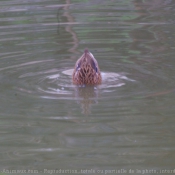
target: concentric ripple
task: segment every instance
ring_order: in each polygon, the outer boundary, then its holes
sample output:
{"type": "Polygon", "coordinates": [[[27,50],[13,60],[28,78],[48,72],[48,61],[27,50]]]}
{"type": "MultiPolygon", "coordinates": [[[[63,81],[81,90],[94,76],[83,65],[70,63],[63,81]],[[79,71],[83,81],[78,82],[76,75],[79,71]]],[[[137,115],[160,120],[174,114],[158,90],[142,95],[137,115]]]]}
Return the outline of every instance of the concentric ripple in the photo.
{"type": "MultiPolygon", "coordinates": [[[[26,87],[26,90],[21,87],[18,88],[18,90],[28,93],[41,94],[43,98],[60,98],[60,94],[62,98],[67,97],[72,97],[72,92],[75,87],[72,83],[71,74],[72,76],[73,69],[71,69],[63,71],[56,69],[53,69],[49,70],[43,71],[32,73],[34,72],[30,72],[19,76],[19,79],[21,79],[26,87]],[[29,86],[29,81],[31,85],[34,84],[32,85],[34,86],[29,86]],[[31,89],[34,89],[32,93],[31,89]]],[[[103,80],[102,85],[99,86],[99,89],[103,90],[103,92],[113,92],[115,87],[116,88],[125,85],[125,81],[123,80],[131,81],[135,81],[131,79],[130,79],[123,74],[111,73],[102,73],[102,76],[103,80]]]]}
{"type": "MultiPolygon", "coordinates": [[[[51,60],[46,60],[34,61],[11,66],[2,68],[1,67],[0,71],[5,72],[6,76],[6,80],[7,78],[12,84],[13,88],[14,88],[20,93],[24,95],[29,95],[37,97],[46,98],[53,99],[51,98],[58,99],[72,99],[75,89],[76,86],[72,84],[72,80],[71,77],[73,70],[74,69],[61,70],[63,69],[52,68],[54,63],[54,59],[49,59],[51,60]]],[[[130,79],[123,73],[107,73],[102,72],[102,77],[103,81],[101,85],[97,87],[99,91],[100,90],[103,92],[112,92],[116,90],[116,88],[125,85],[126,81],[135,81],[131,79],[130,79]]]]}
{"type": "Polygon", "coordinates": [[[26,72],[28,73],[18,75],[19,85],[21,86],[16,87],[18,91],[22,92],[22,93],[34,95],[43,98],[47,98],[52,99],[52,98],[56,99],[63,98],[70,98],[72,93],[72,87],[71,80],[67,75],[63,74],[61,70],[54,68],[49,68],[51,69],[46,69],[38,71],[32,72],[26,72]]]}
{"type": "MultiPolygon", "coordinates": [[[[55,68],[55,59],[50,59],[46,60],[33,61],[9,66],[1,68],[0,67],[0,71],[6,76],[3,76],[2,82],[5,81],[5,86],[8,80],[15,91],[23,95],[32,96],[40,98],[55,99],[70,99],[68,100],[74,99],[75,96],[78,97],[77,94],[76,86],[72,84],[72,80],[71,76],[72,76],[73,69],[55,68]]],[[[135,74],[131,74],[122,72],[102,72],[102,84],[97,87],[94,87],[94,90],[96,90],[102,94],[104,94],[99,97],[104,98],[106,93],[109,98],[114,98],[113,93],[118,90],[127,91],[127,93],[122,92],[119,97],[133,96],[136,94],[142,94],[142,96],[148,96],[152,93],[154,93],[152,86],[147,87],[147,83],[149,80],[149,84],[153,84],[153,85],[166,83],[163,77],[161,77],[153,73],[152,72],[150,76],[147,71],[146,73],[142,70],[137,70],[137,67],[133,67],[134,71],[137,71],[137,77],[135,74]],[[128,90],[128,86],[133,87],[128,90]],[[126,87],[121,89],[124,85],[126,87]]],[[[93,98],[92,91],[89,97],[93,98]]],[[[98,97],[96,95],[93,97],[98,97]]]]}

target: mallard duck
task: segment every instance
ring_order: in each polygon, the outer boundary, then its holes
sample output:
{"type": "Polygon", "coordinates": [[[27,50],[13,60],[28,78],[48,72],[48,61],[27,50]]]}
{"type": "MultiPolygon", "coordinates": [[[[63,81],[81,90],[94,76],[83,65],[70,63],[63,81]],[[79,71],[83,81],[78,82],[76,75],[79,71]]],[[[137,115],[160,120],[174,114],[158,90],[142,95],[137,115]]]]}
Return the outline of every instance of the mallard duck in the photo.
{"type": "Polygon", "coordinates": [[[77,85],[96,85],[101,84],[101,82],[102,80],[100,71],[97,60],[94,57],[91,52],[89,52],[86,48],[83,54],[77,61],[75,65],[74,72],[73,70],[73,75],[72,80],[73,78],[73,83],[77,85]]]}

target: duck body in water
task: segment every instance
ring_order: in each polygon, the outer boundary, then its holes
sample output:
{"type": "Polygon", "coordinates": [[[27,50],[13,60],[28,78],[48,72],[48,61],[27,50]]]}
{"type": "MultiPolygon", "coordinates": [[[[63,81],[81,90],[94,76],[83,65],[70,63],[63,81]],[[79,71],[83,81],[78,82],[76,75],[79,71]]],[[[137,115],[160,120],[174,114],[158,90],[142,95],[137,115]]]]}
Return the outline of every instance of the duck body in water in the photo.
{"type": "Polygon", "coordinates": [[[73,73],[72,80],[73,78],[73,83],[77,85],[97,85],[101,84],[102,79],[100,71],[97,60],[94,57],[91,52],[90,52],[86,49],[83,54],[77,61],[75,65],[75,67],[73,73]]]}

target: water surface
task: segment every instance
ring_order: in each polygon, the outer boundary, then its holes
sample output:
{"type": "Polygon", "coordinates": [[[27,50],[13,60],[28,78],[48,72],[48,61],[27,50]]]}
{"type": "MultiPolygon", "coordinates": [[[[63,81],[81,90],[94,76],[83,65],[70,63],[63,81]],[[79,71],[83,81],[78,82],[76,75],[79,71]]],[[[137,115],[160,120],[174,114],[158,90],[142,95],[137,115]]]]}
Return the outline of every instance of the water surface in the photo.
{"type": "Polygon", "coordinates": [[[175,90],[174,85],[175,63],[174,59],[175,51],[175,39],[174,16],[175,4],[173,0],[124,1],[120,0],[116,1],[91,0],[87,1],[69,0],[64,1],[60,0],[31,1],[21,0],[15,1],[0,1],[0,99],[0,158],[0,170],[3,175],[8,174],[12,170],[27,170],[27,173],[22,171],[15,174],[48,174],[52,172],[46,170],[70,170],[65,172],[57,172],[57,174],[84,174],[82,170],[89,170],[88,174],[132,174],[161,174],[168,174],[162,170],[173,170],[175,158],[174,150],[175,142],[174,136],[175,112],[174,94],[175,90]],[[90,87],[78,87],[72,84],[71,72],[77,59],[81,56],[85,48],[89,49],[98,61],[103,77],[103,82],[100,86],[90,87]],[[123,172],[111,171],[123,169],[123,172]]]}

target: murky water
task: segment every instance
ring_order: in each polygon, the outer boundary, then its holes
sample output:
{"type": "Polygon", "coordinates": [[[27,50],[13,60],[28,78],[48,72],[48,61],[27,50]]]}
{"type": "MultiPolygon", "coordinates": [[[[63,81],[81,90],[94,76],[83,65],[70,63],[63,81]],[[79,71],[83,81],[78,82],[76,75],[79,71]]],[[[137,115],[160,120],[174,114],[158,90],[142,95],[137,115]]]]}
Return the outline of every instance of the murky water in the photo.
{"type": "Polygon", "coordinates": [[[175,144],[174,134],[175,114],[175,85],[174,81],[175,69],[175,35],[174,20],[175,2],[171,0],[139,0],[125,1],[121,0],[115,1],[91,0],[87,1],[69,0],[41,0],[33,1],[21,0],[15,1],[0,1],[0,105],[0,166],[1,174],[5,175],[10,173],[17,174],[49,174],[53,173],[62,174],[144,174],[168,174],[165,170],[169,171],[174,170],[175,154],[174,150],[175,144]],[[76,61],[81,55],[85,48],[89,49],[98,61],[102,74],[103,82],[100,86],[90,87],[78,87],[72,84],[71,73],[76,61]]]}

